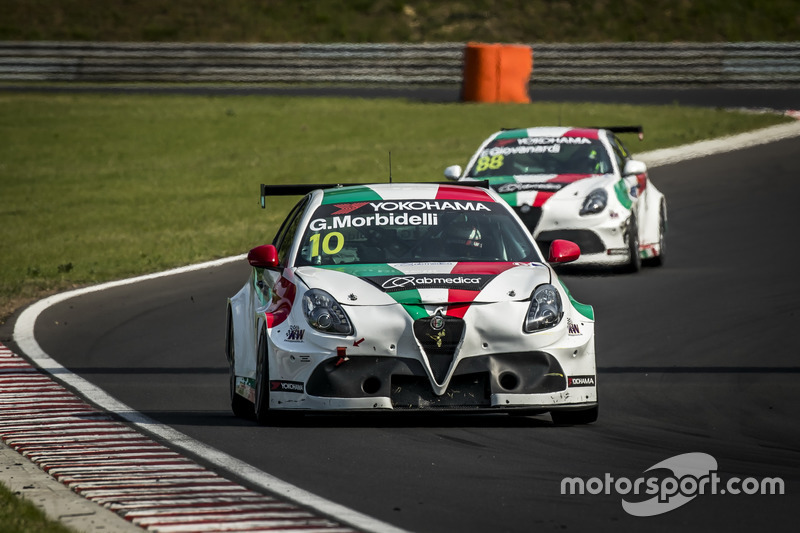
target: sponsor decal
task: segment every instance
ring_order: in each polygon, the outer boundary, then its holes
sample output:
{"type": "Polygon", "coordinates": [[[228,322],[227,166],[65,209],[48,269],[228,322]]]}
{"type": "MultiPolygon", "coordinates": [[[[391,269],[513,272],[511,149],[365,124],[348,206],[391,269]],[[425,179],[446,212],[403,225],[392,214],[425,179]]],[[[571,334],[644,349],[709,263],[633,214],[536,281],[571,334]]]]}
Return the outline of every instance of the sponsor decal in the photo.
{"type": "Polygon", "coordinates": [[[591,144],[591,140],[585,137],[525,137],[517,139],[518,144],[523,145],[542,145],[565,144],[591,144]]]}
{"type": "Polygon", "coordinates": [[[524,137],[515,139],[517,146],[509,146],[507,142],[498,143],[494,146],[485,149],[481,151],[480,156],[490,158],[500,156],[506,156],[518,154],[560,153],[561,145],[580,145],[593,143],[590,139],[583,137],[524,137]]]}
{"type": "Polygon", "coordinates": [[[393,201],[371,202],[368,204],[377,212],[406,211],[492,211],[484,202],[457,201],[435,200],[405,200],[403,201],[393,201]]]}
{"type": "Polygon", "coordinates": [[[288,381],[272,380],[270,383],[270,390],[276,392],[285,392],[300,393],[304,393],[304,386],[303,382],[288,381]]]}
{"type": "Polygon", "coordinates": [[[385,215],[377,214],[360,216],[352,215],[333,216],[329,221],[324,218],[317,218],[312,220],[308,227],[313,231],[321,231],[353,227],[357,228],[361,227],[380,226],[435,226],[439,224],[438,219],[438,214],[434,213],[423,213],[416,215],[405,213],[398,214],[390,213],[385,215]]]}
{"type": "Polygon", "coordinates": [[[493,187],[498,193],[505,194],[528,191],[535,191],[556,192],[568,185],[568,183],[550,182],[541,182],[537,183],[507,183],[493,187]]]}
{"type": "Polygon", "coordinates": [[[288,330],[286,333],[286,341],[291,342],[303,342],[303,338],[304,336],[305,330],[296,325],[290,325],[288,330]]]}
{"type": "Polygon", "coordinates": [[[247,399],[252,402],[255,401],[255,380],[249,378],[237,377],[236,380],[235,393],[247,399]]]}
{"type": "Polygon", "coordinates": [[[420,275],[382,276],[367,277],[366,279],[377,286],[385,292],[425,289],[455,289],[477,291],[482,290],[485,285],[495,277],[494,275],[476,274],[455,275],[451,274],[424,274],[420,275]]]}
{"type": "Polygon", "coordinates": [[[550,146],[521,146],[511,147],[507,146],[501,147],[497,146],[483,150],[480,155],[480,159],[486,158],[485,161],[489,161],[493,158],[502,157],[519,154],[546,153],[560,153],[561,145],[552,145],[550,146]]]}
{"type": "Polygon", "coordinates": [[[567,322],[568,326],[568,334],[571,336],[581,335],[580,329],[578,325],[578,324],[573,323],[571,319],[568,318],[567,322]]]}
{"type": "Polygon", "coordinates": [[[439,226],[439,214],[454,212],[491,212],[494,204],[488,196],[486,201],[460,200],[409,200],[358,202],[347,204],[326,204],[319,207],[309,225],[309,229],[314,232],[347,228],[355,228],[375,226],[439,226]]]}
{"type": "Polygon", "coordinates": [[[581,376],[572,376],[568,377],[568,387],[574,387],[595,386],[595,375],[583,375],[581,376]]]}

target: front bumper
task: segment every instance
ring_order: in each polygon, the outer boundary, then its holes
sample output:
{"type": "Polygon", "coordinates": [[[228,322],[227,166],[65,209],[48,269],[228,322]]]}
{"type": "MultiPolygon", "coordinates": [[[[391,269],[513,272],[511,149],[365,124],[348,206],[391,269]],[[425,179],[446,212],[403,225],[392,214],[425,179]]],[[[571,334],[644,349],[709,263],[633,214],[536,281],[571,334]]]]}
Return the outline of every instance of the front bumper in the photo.
{"type": "Polygon", "coordinates": [[[536,351],[487,355],[463,359],[455,370],[444,394],[438,395],[434,393],[428,376],[419,360],[396,357],[353,357],[343,362],[336,357],[325,360],[315,368],[306,382],[304,392],[274,390],[270,392],[272,407],[278,409],[331,410],[440,410],[467,411],[527,409],[546,411],[557,406],[591,406],[597,402],[596,381],[593,365],[588,375],[576,376],[582,379],[571,379],[556,358],[547,352],[536,351]]]}
{"type": "MultiPolygon", "coordinates": [[[[533,235],[542,253],[546,256],[550,245],[556,239],[568,240],[576,243],[582,252],[580,256],[572,265],[621,265],[630,262],[630,253],[627,244],[627,234],[631,211],[616,211],[608,210],[596,215],[581,216],[574,212],[574,204],[565,201],[563,206],[553,201],[553,206],[547,205],[545,209],[527,207],[525,214],[520,216],[533,235]]],[[[520,213],[523,208],[514,208],[520,213]]]]}

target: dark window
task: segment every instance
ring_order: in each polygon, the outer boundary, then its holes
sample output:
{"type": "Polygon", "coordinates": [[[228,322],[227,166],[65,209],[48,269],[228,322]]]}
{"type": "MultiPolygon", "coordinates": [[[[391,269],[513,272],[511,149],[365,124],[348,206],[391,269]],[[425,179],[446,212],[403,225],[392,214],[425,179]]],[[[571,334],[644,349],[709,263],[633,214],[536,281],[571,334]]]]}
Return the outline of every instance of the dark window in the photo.
{"type": "Polygon", "coordinates": [[[309,200],[308,195],[299,202],[295,206],[285,220],[275,237],[273,243],[277,249],[280,262],[284,265],[286,264],[290,253],[292,244],[306,206],[309,200]]]}
{"type": "Polygon", "coordinates": [[[630,153],[621,141],[617,137],[612,134],[609,134],[609,139],[611,142],[612,148],[616,158],[620,171],[623,169],[627,160],[630,159],[630,153]]]}

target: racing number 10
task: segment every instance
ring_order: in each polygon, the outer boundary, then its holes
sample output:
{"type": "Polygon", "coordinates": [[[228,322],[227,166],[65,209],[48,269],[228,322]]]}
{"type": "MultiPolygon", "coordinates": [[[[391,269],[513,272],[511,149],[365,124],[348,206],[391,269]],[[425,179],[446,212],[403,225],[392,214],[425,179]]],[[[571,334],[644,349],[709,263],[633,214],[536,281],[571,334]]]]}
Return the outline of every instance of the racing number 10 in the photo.
{"type": "MultiPolygon", "coordinates": [[[[322,240],[322,252],[328,255],[334,255],[341,251],[344,245],[344,236],[339,232],[334,231],[326,234],[322,240]],[[331,241],[335,236],[336,242],[334,247],[331,246],[331,241]]],[[[310,236],[309,240],[310,240],[312,246],[311,257],[315,257],[319,255],[320,249],[320,241],[321,237],[320,234],[315,234],[310,236]]]]}

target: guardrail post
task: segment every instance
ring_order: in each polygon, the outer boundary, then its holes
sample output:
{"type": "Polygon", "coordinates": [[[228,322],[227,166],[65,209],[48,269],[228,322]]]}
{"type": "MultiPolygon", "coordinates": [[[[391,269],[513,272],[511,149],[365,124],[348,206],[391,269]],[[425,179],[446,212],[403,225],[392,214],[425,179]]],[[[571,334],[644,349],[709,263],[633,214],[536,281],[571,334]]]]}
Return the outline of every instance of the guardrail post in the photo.
{"type": "Polygon", "coordinates": [[[462,95],[462,100],[472,102],[502,102],[529,103],[528,86],[532,70],[532,52],[530,46],[475,43],[468,43],[465,49],[462,95]]]}

